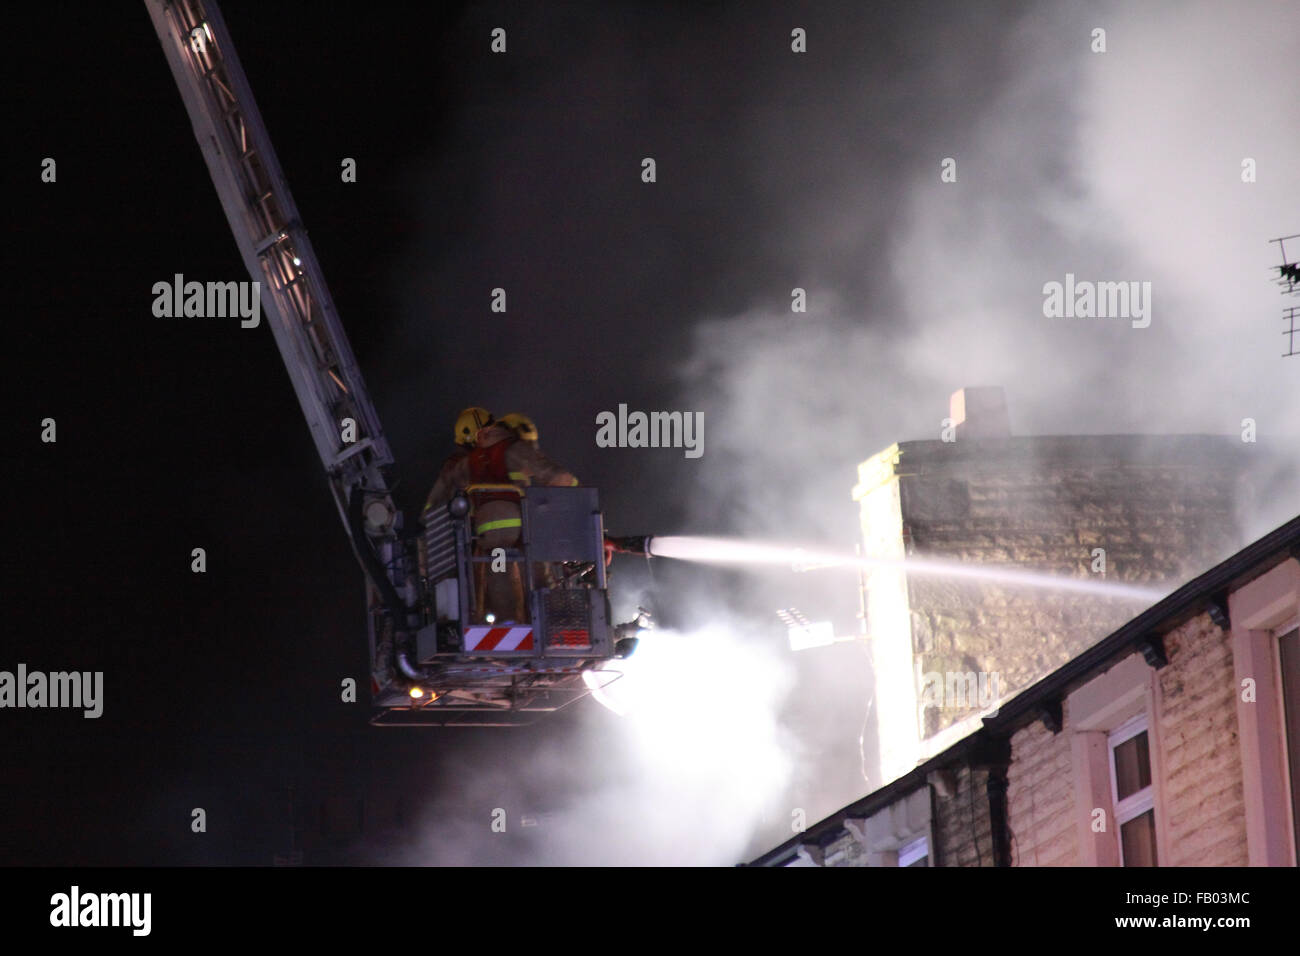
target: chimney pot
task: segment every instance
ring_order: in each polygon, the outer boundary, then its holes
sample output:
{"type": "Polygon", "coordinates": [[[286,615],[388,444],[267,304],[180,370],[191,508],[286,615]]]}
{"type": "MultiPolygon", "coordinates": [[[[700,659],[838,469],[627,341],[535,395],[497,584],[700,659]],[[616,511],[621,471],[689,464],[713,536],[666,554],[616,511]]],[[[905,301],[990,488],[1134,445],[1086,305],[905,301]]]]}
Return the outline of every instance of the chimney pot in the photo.
{"type": "Polygon", "coordinates": [[[950,415],[955,425],[958,439],[965,438],[1010,438],[1009,418],[1005,394],[1001,386],[964,387],[953,393],[950,399],[950,415]]]}

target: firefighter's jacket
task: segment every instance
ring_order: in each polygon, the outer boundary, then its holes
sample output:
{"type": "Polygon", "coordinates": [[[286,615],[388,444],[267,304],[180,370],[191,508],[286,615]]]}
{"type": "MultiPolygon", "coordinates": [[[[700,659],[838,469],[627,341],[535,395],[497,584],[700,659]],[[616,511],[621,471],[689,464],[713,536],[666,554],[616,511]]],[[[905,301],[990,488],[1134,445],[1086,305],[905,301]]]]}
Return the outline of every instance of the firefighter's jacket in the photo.
{"type": "Polygon", "coordinates": [[[529,485],[577,486],[578,479],[546,456],[533,444],[517,438],[512,431],[497,423],[480,430],[477,446],[471,450],[459,450],[445,461],[425,503],[423,514],[447,504],[456,492],[478,483],[529,485]]]}
{"type": "Polygon", "coordinates": [[[456,492],[466,487],[469,482],[469,455],[467,450],[459,450],[446,459],[424,505],[423,514],[447,504],[456,492]]]}
{"type": "Polygon", "coordinates": [[[520,439],[509,429],[497,423],[480,430],[478,444],[471,454],[471,483],[511,483],[522,485],[577,486],[577,478],[547,457],[532,443],[520,439]]]}
{"type": "MultiPolygon", "coordinates": [[[[480,431],[477,445],[468,455],[469,486],[488,484],[524,487],[530,484],[570,486],[577,484],[577,479],[528,443],[520,440],[512,431],[500,426],[490,426],[480,431]]],[[[481,490],[470,492],[475,516],[474,531],[482,547],[511,547],[516,541],[521,522],[518,494],[504,490],[481,490]]]]}

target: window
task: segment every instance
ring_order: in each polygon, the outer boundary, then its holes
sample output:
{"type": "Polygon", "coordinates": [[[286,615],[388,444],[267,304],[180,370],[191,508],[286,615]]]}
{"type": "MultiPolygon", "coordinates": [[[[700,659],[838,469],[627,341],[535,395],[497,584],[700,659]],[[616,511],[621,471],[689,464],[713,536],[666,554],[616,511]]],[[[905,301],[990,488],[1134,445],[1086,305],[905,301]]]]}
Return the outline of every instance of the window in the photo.
{"type": "Polygon", "coordinates": [[[1154,805],[1147,717],[1142,713],[1126,721],[1109,735],[1111,786],[1116,825],[1120,839],[1121,866],[1157,866],[1154,805]]]}
{"type": "Polygon", "coordinates": [[[1237,709],[1249,862],[1251,866],[1296,866],[1296,814],[1300,756],[1300,560],[1292,556],[1228,595],[1234,673],[1257,678],[1255,701],[1247,703],[1238,698],[1237,709]]]}
{"type": "Polygon", "coordinates": [[[1300,629],[1293,629],[1278,638],[1285,728],[1286,748],[1290,770],[1290,783],[1293,827],[1295,832],[1295,845],[1300,848],[1300,629]]]}
{"type": "Polygon", "coordinates": [[[1159,814],[1162,796],[1160,727],[1148,717],[1156,711],[1158,696],[1156,671],[1147,664],[1142,653],[1133,653],[1069,694],[1067,702],[1069,716],[1081,866],[1157,865],[1156,852],[1168,835],[1161,832],[1166,822],[1159,814]],[[1108,812],[1104,830],[1092,828],[1093,814],[1102,808],[1108,812]]]}
{"type": "Polygon", "coordinates": [[[898,852],[898,867],[928,867],[928,838],[922,837],[905,844],[898,852]]]}

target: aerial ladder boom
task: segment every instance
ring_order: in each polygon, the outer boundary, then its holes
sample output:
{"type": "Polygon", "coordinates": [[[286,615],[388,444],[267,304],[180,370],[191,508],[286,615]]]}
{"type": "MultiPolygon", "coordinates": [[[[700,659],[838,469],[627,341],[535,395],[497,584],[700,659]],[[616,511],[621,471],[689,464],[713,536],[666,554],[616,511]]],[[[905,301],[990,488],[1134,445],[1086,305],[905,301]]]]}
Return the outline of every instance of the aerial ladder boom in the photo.
{"type": "MultiPolygon", "coordinates": [[[[618,674],[594,675],[608,662],[630,654],[647,616],[615,626],[612,621],[606,583],[603,521],[596,489],[473,485],[417,522],[411,537],[393,501],[388,471],[394,460],[216,0],[145,0],[245,265],[261,289],[260,302],[305,417],[355,553],[366,572],[367,624],[370,646],[372,723],[381,726],[512,726],[567,705],[618,674]],[[472,497],[488,489],[517,496],[521,530],[515,544],[485,553],[473,527],[472,497]],[[488,605],[487,562],[506,561],[525,597],[488,605]]],[[[644,543],[630,540],[626,547],[646,553],[644,543]]]]}
{"type": "Polygon", "coordinates": [[[214,0],[145,0],[243,260],[252,278],[261,284],[261,303],[326,472],[342,520],[364,565],[368,566],[369,542],[356,540],[352,495],[363,490],[366,520],[377,531],[397,516],[384,470],[393,460],[377,415],[222,16],[214,0]]]}

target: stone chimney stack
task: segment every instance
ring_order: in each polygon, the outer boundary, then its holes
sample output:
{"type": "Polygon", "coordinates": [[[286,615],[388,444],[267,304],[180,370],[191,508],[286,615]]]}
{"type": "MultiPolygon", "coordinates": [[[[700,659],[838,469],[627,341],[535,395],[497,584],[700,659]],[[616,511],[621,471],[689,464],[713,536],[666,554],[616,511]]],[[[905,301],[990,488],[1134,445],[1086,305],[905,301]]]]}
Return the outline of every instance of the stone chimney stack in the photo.
{"type": "Polygon", "coordinates": [[[1006,398],[1003,388],[999,386],[964,387],[950,396],[950,416],[955,426],[957,439],[1007,438],[1011,436],[1006,398]]]}

